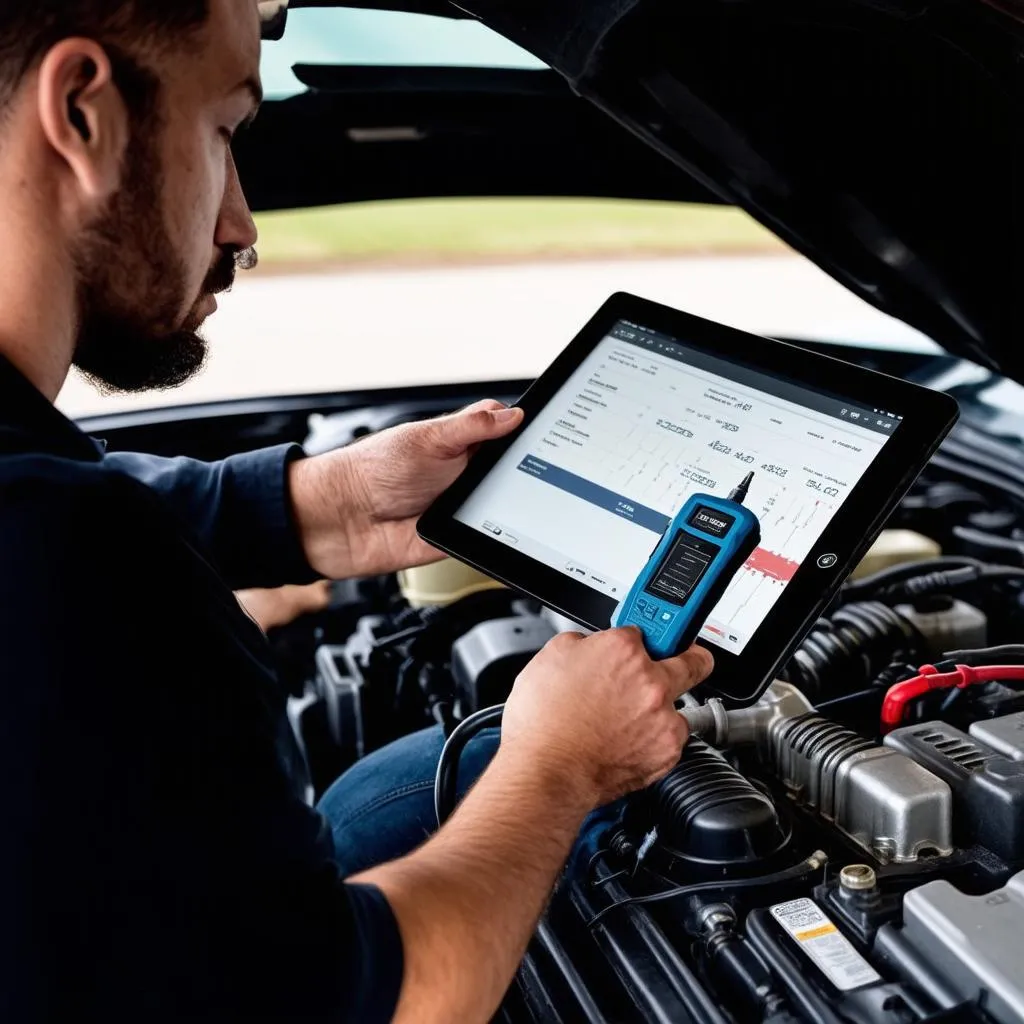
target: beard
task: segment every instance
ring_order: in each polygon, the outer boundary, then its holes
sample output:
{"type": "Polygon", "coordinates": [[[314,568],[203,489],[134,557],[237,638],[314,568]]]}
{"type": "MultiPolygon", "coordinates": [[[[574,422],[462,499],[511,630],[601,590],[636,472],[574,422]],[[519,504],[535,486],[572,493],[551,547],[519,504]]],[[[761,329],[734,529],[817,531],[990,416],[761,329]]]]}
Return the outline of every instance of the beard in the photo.
{"type": "MultiPolygon", "coordinates": [[[[73,364],[100,392],[125,394],[176,388],[196,375],[205,364],[208,348],[199,331],[198,302],[182,322],[181,311],[187,304],[187,268],[174,251],[161,209],[162,175],[154,139],[136,134],[125,158],[125,183],[104,211],[86,230],[74,253],[78,279],[79,325],[73,364]]],[[[201,297],[229,289],[235,277],[236,251],[223,250],[203,285],[201,297]]]]}

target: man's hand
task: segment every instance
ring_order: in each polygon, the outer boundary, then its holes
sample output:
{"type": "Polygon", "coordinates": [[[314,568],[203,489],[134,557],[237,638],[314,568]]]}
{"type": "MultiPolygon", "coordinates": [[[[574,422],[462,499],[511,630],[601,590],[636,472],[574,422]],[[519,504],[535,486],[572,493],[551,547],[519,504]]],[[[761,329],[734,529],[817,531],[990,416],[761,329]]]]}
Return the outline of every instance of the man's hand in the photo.
{"type": "Polygon", "coordinates": [[[644,650],[639,631],[631,627],[586,637],[567,633],[553,639],[519,676],[504,712],[501,744],[494,760],[444,827],[417,852],[352,879],[380,887],[399,921],[404,950],[404,978],[395,1024],[490,1020],[517,967],[583,819],[591,809],[662,777],[677,761],[687,737],[685,720],[673,710],[674,699],[707,676],[713,664],[709,653],[696,647],[673,659],[653,663],[644,650]]]}
{"type": "Polygon", "coordinates": [[[509,409],[495,401],[485,400],[455,414],[387,430],[339,450],[318,457],[297,461],[290,469],[291,498],[305,553],[313,571],[326,578],[336,579],[385,573],[438,560],[441,554],[418,538],[415,525],[422,512],[462,473],[475,449],[483,442],[507,435],[522,422],[521,409],[509,409]]]}
{"type": "Polygon", "coordinates": [[[572,787],[580,788],[594,808],[659,780],[676,764],[688,737],[686,720],[673,709],[675,700],[710,675],[714,660],[708,651],[695,645],[677,657],[653,662],[643,647],[641,631],[629,626],[585,637],[577,633],[563,633],[551,640],[520,674],[503,714],[502,749],[524,762],[543,768],[572,787]]]}

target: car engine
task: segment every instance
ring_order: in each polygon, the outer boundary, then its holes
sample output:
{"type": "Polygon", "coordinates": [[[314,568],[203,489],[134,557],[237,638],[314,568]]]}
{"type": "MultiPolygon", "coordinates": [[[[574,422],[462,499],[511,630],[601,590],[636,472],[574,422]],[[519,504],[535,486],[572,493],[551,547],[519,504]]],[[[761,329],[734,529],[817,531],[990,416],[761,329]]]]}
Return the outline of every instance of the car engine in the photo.
{"type": "MultiPolygon", "coordinates": [[[[677,766],[661,782],[633,796],[560,884],[497,1019],[511,1021],[857,1022],[1024,1021],[1024,484],[1019,442],[967,419],[957,427],[891,519],[884,534],[757,704],[738,709],[688,696],[681,707],[693,735],[677,766]]],[[[291,692],[290,711],[319,793],[345,766],[400,735],[436,723],[449,732],[471,713],[503,701],[522,666],[559,630],[577,627],[452,562],[428,570],[336,584],[330,609],[275,632],[272,638],[291,692]]],[[[306,444],[311,452],[348,443],[365,432],[439,411],[399,406],[317,419],[306,444]]]]}

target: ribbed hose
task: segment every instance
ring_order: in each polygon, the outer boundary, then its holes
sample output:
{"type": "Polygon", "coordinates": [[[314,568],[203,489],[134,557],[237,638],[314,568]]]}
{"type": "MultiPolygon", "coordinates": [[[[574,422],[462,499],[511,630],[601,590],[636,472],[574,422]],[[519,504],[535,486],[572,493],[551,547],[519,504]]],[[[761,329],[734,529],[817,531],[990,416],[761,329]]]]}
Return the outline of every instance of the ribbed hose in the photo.
{"type": "Polygon", "coordinates": [[[927,645],[913,624],[893,609],[877,601],[851,604],[841,608],[828,619],[819,620],[786,666],[782,677],[796,686],[815,703],[864,688],[885,668],[895,661],[916,663],[927,656],[927,645]]]}

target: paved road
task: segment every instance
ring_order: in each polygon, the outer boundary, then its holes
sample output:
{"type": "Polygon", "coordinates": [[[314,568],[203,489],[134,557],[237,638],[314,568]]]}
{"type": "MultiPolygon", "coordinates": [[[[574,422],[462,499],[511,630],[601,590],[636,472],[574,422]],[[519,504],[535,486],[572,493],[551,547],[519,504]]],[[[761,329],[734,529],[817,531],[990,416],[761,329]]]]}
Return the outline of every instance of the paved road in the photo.
{"type": "Polygon", "coordinates": [[[74,377],[60,395],[59,406],[73,416],[224,398],[382,387],[390,385],[530,377],[541,371],[609,294],[622,289],[761,334],[919,347],[930,345],[921,335],[864,304],[804,259],[782,255],[754,257],[702,257],[412,270],[367,270],[299,276],[241,278],[208,325],[212,354],[204,374],[178,391],[130,398],[105,398],[74,377]]]}

